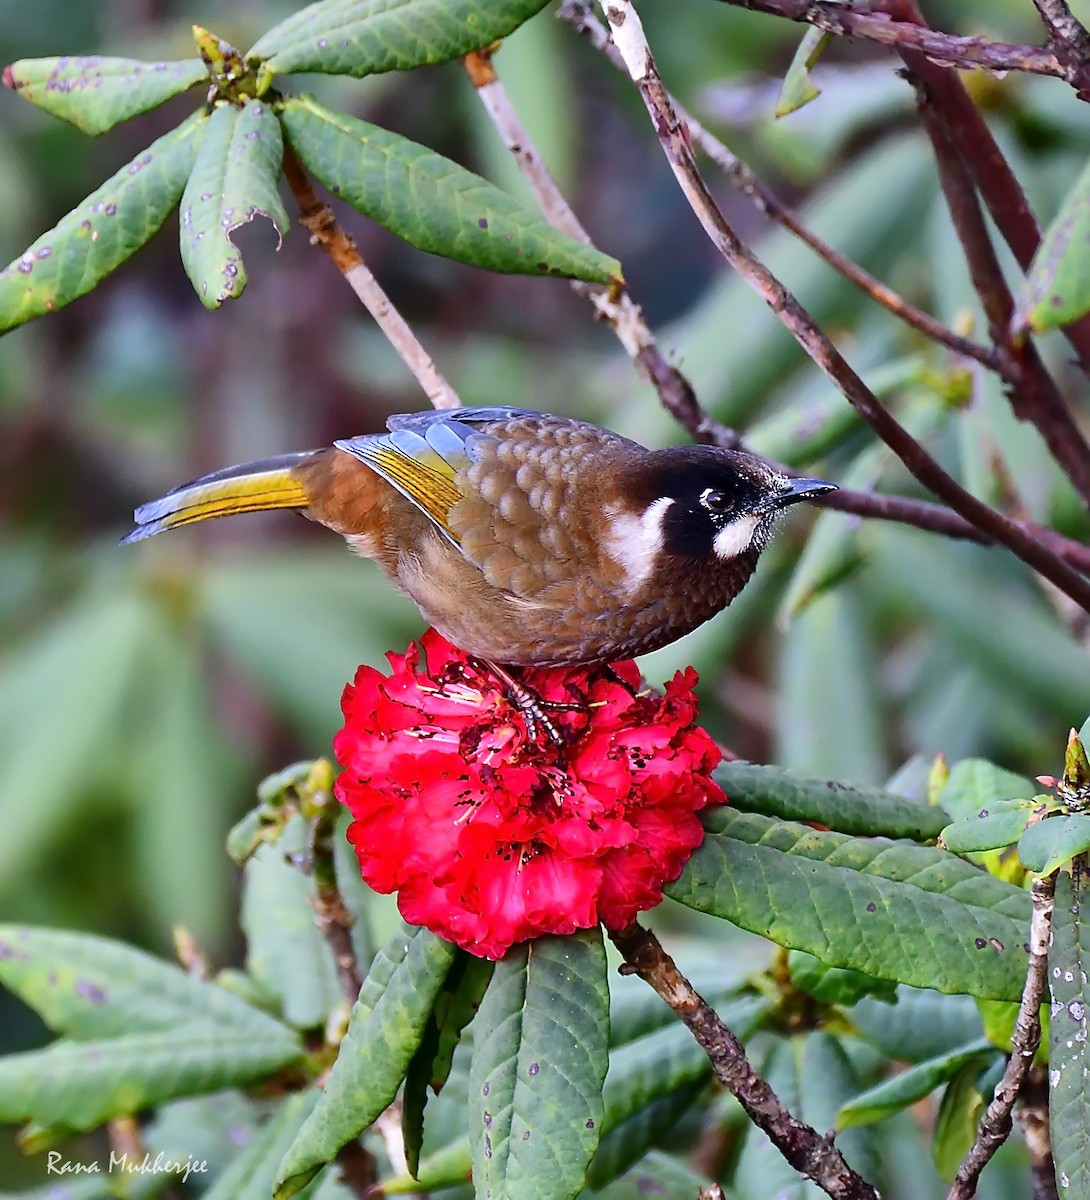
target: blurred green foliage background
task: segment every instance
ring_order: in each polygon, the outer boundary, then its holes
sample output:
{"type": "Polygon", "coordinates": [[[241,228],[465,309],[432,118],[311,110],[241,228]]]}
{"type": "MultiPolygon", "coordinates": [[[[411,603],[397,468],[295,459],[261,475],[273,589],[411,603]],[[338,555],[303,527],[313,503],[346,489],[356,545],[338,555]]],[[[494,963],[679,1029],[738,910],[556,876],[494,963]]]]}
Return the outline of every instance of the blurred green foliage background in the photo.
{"type": "MultiPolygon", "coordinates": [[[[268,227],[240,231],[251,280],[244,298],[215,314],[201,308],[178,262],[176,216],[145,250],[87,298],[0,340],[0,917],[103,931],[166,952],[173,921],[186,925],[218,963],[236,953],[237,878],[222,852],[224,832],[250,803],[256,781],[294,759],[328,753],[341,689],[360,661],[375,664],[420,631],[418,615],[327,532],[284,514],[218,523],[128,549],[117,547],[134,505],[208,469],[380,428],[387,414],[419,408],[426,401],[328,261],[295,228],[278,254],[268,227]]],[[[1009,555],[831,513],[790,519],[742,599],[708,626],[643,663],[653,683],[690,660],[700,668],[708,727],[740,754],[862,783],[884,780],[912,759],[905,786],[915,787],[930,756],[981,754],[1026,773],[1056,772],[1067,727],[1083,722],[1090,698],[1086,655],[1062,606],[1009,555]]],[[[763,304],[725,269],[680,197],[629,84],[547,13],[516,34],[496,58],[501,79],[598,246],[618,257],[664,348],[714,415],[748,432],[754,447],[845,482],[917,494],[914,484],[870,438],[763,304]]],[[[642,6],[667,84],[835,245],[949,324],[984,329],[907,88],[884,52],[836,45],[816,75],[822,98],[781,123],[771,119],[779,82],[802,28],[704,0],[642,6]]],[[[351,212],[341,213],[371,266],[468,404],[513,403],[595,419],[655,445],[684,439],[588,306],[559,281],[500,277],[419,254],[351,212]]],[[[1090,527],[1035,434],[1013,420],[996,381],[964,367],[876,308],[787,234],[772,227],[708,168],[724,210],[936,455],[976,493],[1082,538],[1090,527]]],[[[187,95],[94,141],[7,94],[0,95],[0,258],[9,259],[194,104],[187,95]]],[[[0,59],[95,51],[155,59],[191,56],[194,20],[243,47],[297,5],[281,0],[102,0],[95,4],[3,5],[0,59]]],[[[522,185],[458,65],[363,80],[313,79],[318,95],[438,149],[523,195],[522,185]]],[[[1051,217],[1090,149],[1086,110],[1059,81],[976,75],[969,80],[1042,219],[1051,217]]],[[[926,6],[936,26],[1017,41],[1041,36],[1029,0],[947,0],[926,6]]],[[[25,1015],[0,997],[0,1048],[36,1037],[25,1015]]],[[[1044,350],[1085,417],[1085,382],[1072,373],[1058,339],[1045,339],[1044,350]]]]}

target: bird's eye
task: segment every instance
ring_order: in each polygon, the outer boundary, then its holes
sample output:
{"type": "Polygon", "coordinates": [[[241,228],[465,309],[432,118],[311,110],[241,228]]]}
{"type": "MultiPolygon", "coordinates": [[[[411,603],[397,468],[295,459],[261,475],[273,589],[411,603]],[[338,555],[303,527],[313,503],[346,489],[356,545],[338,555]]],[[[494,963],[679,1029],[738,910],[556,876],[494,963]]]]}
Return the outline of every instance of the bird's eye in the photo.
{"type": "Polygon", "coordinates": [[[729,494],[715,489],[705,489],[700,496],[700,503],[712,513],[721,514],[728,512],[732,506],[732,500],[729,494]]]}

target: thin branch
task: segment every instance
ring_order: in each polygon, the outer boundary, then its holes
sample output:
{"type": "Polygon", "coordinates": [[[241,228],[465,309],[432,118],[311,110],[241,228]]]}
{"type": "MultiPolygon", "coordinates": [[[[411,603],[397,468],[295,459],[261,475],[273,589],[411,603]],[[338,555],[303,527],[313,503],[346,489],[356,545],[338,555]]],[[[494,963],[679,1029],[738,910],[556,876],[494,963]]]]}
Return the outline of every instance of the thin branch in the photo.
{"type": "Polygon", "coordinates": [[[916,22],[892,19],[876,5],[861,3],[850,6],[831,0],[722,0],[732,6],[779,16],[792,21],[811,25],[831,34],[870,41],[902,50],[908,48],[925,55],[932,60],[959,69],[983,68],[997,72],[1020,71],[1059,78],[1075,86],[1079,85],[1079,72],[1071,63],[1061,60],[1052,49],[1032,45],[991,42],[979,36],[959,36],[936,31],[916,22]]]}
{"type": "Polygon", "coordinates": [[[1030,1162],[1032,1181],[1032,1200],[1059,1200],[1054,1161],[1051,1149],[1049,1113],[1049,1086],[1046,1067],[1033,1066],[1022,1088],[1014,1117],[1025,1142],[1030,1162]]]}
{"type": "MultiPolygon", "coordinates": [[[[892,521],[958,540],[965,540],[984,545],[996,545],[996,539],[949,508],[926,501],[888,494],[841,489],[814,502],[824,507],[867,518],[892,521]]],[[[1040,542],[1070,566],[1084,573],[1090,573],[1090,545],[1067,538],[1051,529],[1026,521],[1014,521],[1026,537],[1040,542]]]]}
{"type": "Polygon", "coordinates": [[[310,232],[312,241],[324,249],[422,387],[434,407],[440,409],[460,407],[460,399],[442,375],[407,323],[391,302],[367,266],[349,235],[341,228],[329,206],[319,199],[309,178],[290,144],[284,144],[283,171],[299,208],[301,222],[310,232]]]}
{"type": "Polygon", "coordinates": [[[626,960],[623,969],[644,979],[688,1027],[709,1058],[716,1078],[737,1098],[751,1120],[764,1131],[791,1165],[809,1178],[836,1200],[878,1200],[877,1190],[854,1171],[845,1160],[832,1140],[792,1116],[765,1080],[755,1071],[739,1041],[678,969],[654,935],[635,923],[623,931],[610,931],[610,937],[626,960]]]}
{"type": "Polygon", "coordinates": [[[1069,60],[1074,69],[1085,68],[1090,57],[1090,33],[1073,14],[1065,0],[1034,0],[1035,5],[1048,31],[1050,44],[1059,58],[1069,60]]]}
{"type": "MultiPolygon", "coordinates": [[[[749,166],[735,155],[671,95],[670,99],[679,118],[688,126],[690,137],[727,176],[733,186],[749,198],[766,217],[793,233],[836,271],[867,294],[872,300],[925,336],[968,358],[1002,374],[1004,365],[996,351],[957,334],[930,315],[913,305],[809,229],[796,212],[782,202],[756,176],[749,166]]],[[[625,71],[624,63],[605,26],[598,20],[585,0],[566,0],[555,15],[569,24],[619,70],[625,71]]]]}
{"type": "Polygon", "coordinates": [[[316,809],[316,815],[312,817],[310,837],[310,866],[315,884],[314,907],[317,925],[330,950],[341,992],[349,1005],[355,1004],[363,983],[351,935],[354,919],[347,907],[337,884],[333,845],[339,808],[331,792],[310,798],[306,807],[316,809]]]}
{"type": "Polygon", "coordinates": [[[973,284],[981,300],[988,321],[990,334],[1014,381],[1010,394],[1013,411],[1018,418],[1033,424],[1086,506],[1090,507],[1090,447],[1031,339],[1014,342],[1009,331],[1015,303],[992,243],[968,168],[925,84],[916,77],[917,106],[936,156],[942,189],[967,260],[973,284]]]}
{"type": "MultiPolygon", "coordinates": [[[[1040,226],[1024,192],[999,146],[956,71],[935,63],[926,55],[905,47],[898,47],[903,61],[912,73],[925,81],[942,113],[954,143],[967,163],[992,218],[1021,268],[1028,269],[1041,241],[1040,226]]],[[[1076,351],[1085,370],[1090,370],[1090,319],[1090,314],[1062,328],[1062,332],[1076,351]]],[[[927,23],[915,0],[876,0],[875,6],[900,21],[925,27],[927,23]]]]}
{"type": "MultiPolygon", "coordinates": [[[[712,418],[700,407],[690,382],[664,358],[639,306],[623,286],[606,287],[573,280],[571,287],[594,305],[596,318],[609,325],[641,374],[655,388],[665,409],[698,439],[730,447],[738,447],[740,439],[736,433],[712,418]]],[[[490,50],[468,54],[463,61],[469,77],[490,119],[512,154],[546,219],[556,228],[576,240],[591,245],[591,239],[566,200],[538,152],[512,104],[492,63],[490,50]]]]}
{"type": "Polygon", "coordinates": [[[1013,1034],[1011,1057],[981,1122],[975,1143],[959,1168],[947,1200],[967,1200],[975,1194],[980,1174],[997,1149],[1009,1136],[1012,1126],[1012,1110],[1032,1064],[1041,1037],[1040,1010],[1044,994],[1055,889],[1055,874],[1034,879],[1031,890],[1032,908],[1029,943],[1030,953],[1029,966],[1013,1034]]]}
{"type": "MultiPolygon", "coordinates": [[[[736,432],[717,422],[701,407],[688,380],[663,357],[638,307],[628,294],[577,282],[571,286],[591,299],[658,394],[664,407],[696,440],[729,448],[746,448],[736,432]]],[[[509,100],[489,55],[483,52],[465,57],[465,67],[495,126],[516,159],[543,212],[554,225],[575,238],[586,241],[588,236],[546,168],[509,100]]],[[[820,501],[823,505],[855,515],[897,522],[956,539],[991,545],[996,540],[952,510],[932,503],[893,495],[841,489],[820,501]]],[[[624,71],[624,64],[607,31],[582,0],[565,0],[557,14],[624,71]]],[[[1043,542],[1069,565],[1090,573],[1090,547],[1040,526],[1020,521],[1027,535],[1043,542]]],[[[730,172],[734,163],[756,187],[754,197],[760,204],[770,196],[747,168],[690,116],[679,110],[707,151],[730,172]]],[[[941,326],[935,337],[960,353],[998,367],[996,351],[961,339],[941,326]]],[[[839,255],[799,223],[796,232],[834,264],[839,255]]],[[[772,197],[771,213],[791,214],[772,197]]],[[[921,332],[933,318],[917,312],[921,332]]],[[[790,474],[790,468],[767,459],[774,470],[790,474]]]]}
{"type": "Polygon", "coordinates": [[[671,106],[647,44],[638,15],[629,0],[605,0],[606,15],[629,72],[642,96],[668,161],[688,201],[714,245],[734,269],[757,291],[812,359],[912,473],[924,485],[959,514],[1003,544],[1090,612],[1090,582],[1015,522],[967,492],[882,405],[798,301],[744,245],[722,215],[696,167],[691,143],[671,106]]]}

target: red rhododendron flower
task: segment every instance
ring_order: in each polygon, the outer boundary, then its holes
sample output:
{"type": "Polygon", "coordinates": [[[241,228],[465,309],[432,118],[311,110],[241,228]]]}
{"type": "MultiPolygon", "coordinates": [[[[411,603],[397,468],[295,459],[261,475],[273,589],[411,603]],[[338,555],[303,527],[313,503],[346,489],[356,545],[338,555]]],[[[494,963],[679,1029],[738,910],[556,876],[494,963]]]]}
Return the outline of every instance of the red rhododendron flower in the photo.
{"type": "Polygon", "coordinates": [[[525,718],[494,674],[430,630],[405,655],[389,654],[390,676],[362,665],[341,699],[346,724],[333,741],[336,756],[345,769],[337,780],[336,793],[355,818],[349,829],[365,881],[378,892],[398,892],[398,907],[407,921],[427,928],[480,956],[499,959],[511,945],[544,933],[564,934],[599,923],[622,929],[641,911],[655,906],[704,836],[696,811],[726,798],[710,775],[722,756],[709,736],[696,726],[695,673],[691,668],[675,677],[663,694],[636,693],[640,677],[634,663],[529,670],[520,677],[544,701],[578,705],[578,710],[548,714],[566,738],[563,747],[528,735],[525,718]]]}

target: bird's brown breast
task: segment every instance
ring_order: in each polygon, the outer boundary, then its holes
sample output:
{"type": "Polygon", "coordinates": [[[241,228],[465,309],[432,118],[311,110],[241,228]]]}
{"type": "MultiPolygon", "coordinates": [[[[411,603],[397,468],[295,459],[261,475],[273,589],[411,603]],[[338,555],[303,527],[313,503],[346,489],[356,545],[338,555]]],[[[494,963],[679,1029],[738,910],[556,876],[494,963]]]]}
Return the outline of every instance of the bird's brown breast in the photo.
{"type": "Polygon", "coordinates": [[[629,657],[662,646],[690,631],[725,606],[753,571],[756,553],[718,564],[680,558],[655,564],[655,571],[634,571],[634,560],[620,551],[616,535],[637,518],[644,498],[631,495],[626,483],[650,452],[592,425],[526,417],[505,422],[499,436],[482,438],[473,448],[472,461],[454,477],[460,497],[446,516],[450,538],[393,486],[353,456],[336,450],[320,452],[299,469],[313,498],[307,514],[343,534],[358,551],[372,557],[446,638],[473,655],[507,664],[554,665],[629,657]]]}

